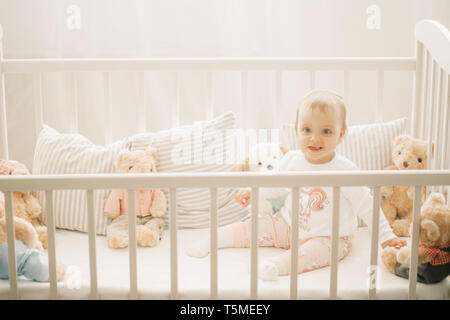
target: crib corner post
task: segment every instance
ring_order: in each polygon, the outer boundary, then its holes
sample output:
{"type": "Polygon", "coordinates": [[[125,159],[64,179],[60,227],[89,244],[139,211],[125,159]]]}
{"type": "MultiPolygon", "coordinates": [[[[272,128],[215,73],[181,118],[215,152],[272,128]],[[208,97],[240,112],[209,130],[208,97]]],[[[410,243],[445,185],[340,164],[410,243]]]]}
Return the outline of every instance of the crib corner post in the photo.
{"type": "Polygon", "coordinates": [[[5,79],[3,69],[3,29],[0,23],[0,147],[0,159],[9,159],[8,150],[8,144],[6,112],[6,101],[5,94],[6,96],[5,85],[5,79]]]}

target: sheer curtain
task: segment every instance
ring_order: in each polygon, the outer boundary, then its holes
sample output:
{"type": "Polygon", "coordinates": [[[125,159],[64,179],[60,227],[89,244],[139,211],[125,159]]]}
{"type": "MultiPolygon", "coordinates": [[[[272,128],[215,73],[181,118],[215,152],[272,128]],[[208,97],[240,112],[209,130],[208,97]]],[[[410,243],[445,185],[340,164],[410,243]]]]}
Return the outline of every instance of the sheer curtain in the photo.
{"type": "MultiPolygon", "coordinates": [[[[260,57],[379,56],[412,56],[414,52],[413,25],[421,18],[433,18],[450,28],[450,3],[446,0],[423,1],[419,0],[226,0],[38,0],[0,0],[0,22],[4,30],[4,58],[185,57],[260,57]],[[368,19],[375,19],[375,25],[369,26],[368,19]]],[[[95,143],[102,144],[107,142],[103,129],[106,107],[104,74],[98,73],[53,73],[43,75],[42,90],[44,122],[63,132],[78,131],[87,136],[95,143]]],[[[214,72],[214,115],[230,110],[235,112],[240,124],[246,128],[279,128],[283,123],[291,122],[299,99],[310,89],[306,72],[288,72],[283,75],[282,107],[277,111],[278,123],[272,123],[275,89],[274,74],[270,72],[249,72],[248,77],[249,94],[245,117],[240,115],[241,95],[240,73],[236,72],[214,72]]],[[[23,130],[23,126],[34,127],[35,86],[31,75],[8,75],[6,79],[10,157],[32,164],[32,150],[23,148],[23,144],[34,146],[34,130],[23,130]]],[[[118,72],[110,75],[113,122],[112,141],[139,131],[136,125],[139,112],[139,74],[118,72]]],[[[170,110],[176,102],[175,72],[145,72],[145,101],[147,130],[153,131],[170,128],[171,124],[170,110]]],[[[355,72],[350,76],[352,90],[346,99],[349,109],[349,124],[374,122],[375,72],[355,72]]],[[[180,76],[180,124],[186,124],[205,119],[205,74],[201,72],[181,72],[180,76]]],[[[382,120],[389,120],[410,114],[412,74],[386,73],[382,120]]],[[[330,88],[343,93],[342,72],[318,72],[315,85],[320,88],[330,88]]]]}

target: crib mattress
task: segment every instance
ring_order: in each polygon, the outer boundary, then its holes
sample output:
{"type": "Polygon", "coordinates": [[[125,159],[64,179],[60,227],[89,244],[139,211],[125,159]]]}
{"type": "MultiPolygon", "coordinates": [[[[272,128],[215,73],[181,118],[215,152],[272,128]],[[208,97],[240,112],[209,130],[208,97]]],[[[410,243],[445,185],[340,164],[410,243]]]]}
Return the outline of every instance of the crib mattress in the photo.
{"type": "MultiPolygon", "coordinates": [[[[57,255],[69,268],[70,273],[66,280],[58,284],[58,299],[88,299],[90,291],[88,235],[83,233],[64,230],[56,230],[56,245],[57,255]]],[[[162,240],[156,248],[137,248],[138,287],[140,299],[170,299],[170,246],[169,235],[166,230],[162,240]]],[[[187,247],[196,240],[207,236],[210,229],[185,229],[178,232],[179,299],[208,299],[210,287],[210,257],[201,259],[191,258],[185,254],[187,247]]],[[[368,299],[370,243],[370,234],[368,228],[359,228],[355,235],[352,251],[338,266],[338,299],[368,299]]],[[[105,237],[97,236],[96,240],[99,299],[128,299],[129,281],[129,258],[127,249],[115,250],[108,248],[105,237]]],[[[219,299],[248,299],[250,295],[250,249],[227,248],[219,251],[218,288],[219,299]]],[[[330,267],[298,275],[298,298],[303,299],[328,299],[329,295],[330,267]]],[[[389,274],[381,264],[378,270],[377,299],[408,299],[408,280],[389,274]]],[[[275,281],[266,281],[258,280],[258,294],[261,299],[289,299],[290,279],[287,275],[275,281]]],[[[417,284],[418,299],[450,299],[450,278],[436,284],[417,284]]],[[[38,283],[19,278],[19,293],[21,299],[48,299],[49,283],[38,283]]],[[[259,260],[279,254],[283,249],[269,248],[260,248],[258,252],[259,260]]],[[[7,299],[9,292],[9,281],[0,280],[0,299],[7,299]]]]}

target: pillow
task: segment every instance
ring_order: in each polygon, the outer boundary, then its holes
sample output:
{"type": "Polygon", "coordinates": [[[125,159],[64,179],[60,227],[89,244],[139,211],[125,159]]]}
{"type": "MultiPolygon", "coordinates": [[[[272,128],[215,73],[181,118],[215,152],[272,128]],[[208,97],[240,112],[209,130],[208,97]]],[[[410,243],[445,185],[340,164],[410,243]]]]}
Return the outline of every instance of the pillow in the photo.
{"type": "MultiPolygon", "coordinates": [[[[407,126],[407,117],[392,121],[362,125],[349,126],[342,142],[337,148],[336,151],[351,160],[362,170],[384,170],[391,162],[392,145],[395,137],[401,134],[406,134],[407,126]]],[[[291,150],[298,149],[296,139],[294,124],[284,124],[282,128],[281,140],[281,144],[291,150]]]]}
{"type": "MultiPolygon", "coordinates": [[[[225,133],[235,127],[235,117],[233,113],[229,112],[214,119],[154,133],[145,133],[126,138],[106,146],[99,146],[94,144],[87,138],[79,134],[62,134],[45,124],[38,138],[35,150],[32,174],[76,174],[99,173],[115,173],[115,161],[117,153],[124,148],[133,150],[144,149],[150,145],[157,149],[158,162],[157,167],[159,172],[172,172],[231,171],[232,163],[227,164],[221,160],[231,149],[232,144],[226,143],[225,138],[232,139],[233,135],[225,133]],[[201,137],[204,151],[202,159],[198,159],[197,155],[192,157],[193,161],[189,165],[187,158],[179,156],[190,146],[193,154],[198,148],[199,137],[198,132],[203,132],[201,137]],[[186,139],[186,133],[193,132],[192,139],[186,139]]],[[[55,225],[58,228],[88,232],[87,207],[86,194],[84,190],[54,191],[54,207],[55,225]]],[[[209,189],[180,189],[177,192],[178,215],[177,224],[180,228],[194,228],[207,227],[209,223],[209,189]]],[[[218,191],[218,221],[220,225],[231,223],[240,219],[246,214],[246,210],[237,205],[234,200],[235,189],[220,189],[218,191]]],[[[109,194],[109,190],[94,190],[94,208],[97,234],[105,235],[108,219],[103,213],[104,204],[109,194]]],[[[42,190],[36,193],[45,209],[45,194],[42,190]]],[[[45,211],[42,218],[46,222],[45,211]]]]}
{"type": "MultiPolygon", "coordinates": [[[[194,124],[154,133],[142,133],[130,138],[131,150],[142,150],[152,146],[158,150],[158,172],[210,172],[231,171],[235,163],[229,156],[235,154],[235,139],[239,137],[235,127],[235,117],[232,112],[228,112],[210,121],[195,122],[194,124]]],[[[177,225],[181,228],[204,228],[209,226],[210,208],[210,191],[206,188],[177,188],[177,225]]],[[[234,196],[237,190],[232,188],[217,188],[218,224],[223,225],[237,221],[247,215],[248,209],[241,208],[234,200],[234,196]]],[[[169,200],[168,191],[164,189],[165,194],[169,200]]]]}
{"type": "MultiPolygon", "coordinates": [[[[126,138],[106,146],[95,145],[87,138],[79,134],[62,134],[47,125],[43,125],[43,129],[40,133],[36,144],[32,170],[32,174],[64,174],[115,173],[115,155],[122,149],[130,147],[126,138]]],[[[55,226],[59,228],[88,232],[87,203],[85,190],[59,190],[53,192],[53,205],[55,226]]],[[[109,194],[109,190],[94,190],[94,208],[97,234],[106,234],[107,219],[103,213],[104,202],[109,194]]],[[[43,220],[46,221],[45,208],[45,191],[38,191],[37,195],[43,207],[43,220]]]]}

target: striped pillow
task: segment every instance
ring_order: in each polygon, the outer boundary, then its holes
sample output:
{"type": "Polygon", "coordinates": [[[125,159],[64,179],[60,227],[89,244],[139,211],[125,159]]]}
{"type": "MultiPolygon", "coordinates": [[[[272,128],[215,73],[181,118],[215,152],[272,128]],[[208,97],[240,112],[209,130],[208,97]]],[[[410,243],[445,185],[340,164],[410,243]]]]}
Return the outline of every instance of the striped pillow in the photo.
{"type": "MultiPolygon", "coordinates": [[[[180,127],[155,133],[142,133],[130,138],[131,150],[144,150],[150,145],[158,150],[158,172],[211,172],[230,171],[235,164],[227,159],[227,155],[235,153],[233,139],[236,139],[235,122],[235,117],[232,112],[228,112],[210,121],[197,122],[192,125],[180,127]]],[[[177,225],[182,228],[203,228],[209,226],[210,206],[209,189],[201,188],[177,188],[177,225]]],[[[240,208],[234,200],[234,195],[237,190],[230,188],[218,188],[217,193],[218,217],[218,224],[223,225],[238,221],[247,213],[247,209],[240,208]]],[[[164,190],[167,197],[167,190],[164,190]]]]}
{"type": "MultiPolygon", "coordinates": [[[[234,144],[227,143],[228,139],[234,139],[234,135],[226,134],[227,130],[235,129],[235,118],[233,113],[229,112],[214,119],[154,133],[145,133],[126,138],[106,146],[95,145],[85,137],[79,134],[62,134],[45,124],[38,138],[35,150],[32,174],[75,174],[98,173],[114,173],[116,155],[120,150],[125,149],[137,150],[147,148],[150,144],[158,150],[158,172],[172,172],[231,171],[233,164],[222,160],[234,144]],[[192,157],[191,165],[187,159],[179,155],[190,147],[193,152],[199,150],[200,142],[203,150],[201,159],[196,155],[192,157]],[[185,139],[188,132],[194,133],[189,139],[185,139]],[[197,134],[202,131],[201,137],[197,134]]],[[[70,190],[66,191],[54,191],[54,206],[55,224],[57,228],[88,232],[86,196],[85,190],[70,190]]],[[[178,227],[183,228],[197,228],[209,226],[209,189],[187,189],[179,188],[177,192],[178,227]]],[[[218,219],[219,225],[229,224],[240,219],[246,214],[246,210],[238,206],[234,200],[235,189],[218,189],[218,219]]],[[[105,235],[108,220],[103,213],[103,207],[110,190],[94,190],[94,208],[97,234],[105,235]]],[[[45,209],[45,195],[43,191],[38,191],[37,195],[45,209]]],[[[42,217],[46,223],[45,211],[42,217]]]]}
{"type": "MultiPolygon", "coordinates": [[[[402,118],[393,121],[362,125],[349,126],[346,134],[341,144],[337,147],[336,151],[353,161],[361,170],[382,170],[391,164],[391,155],[393,142],[396,136],[407,133],[407,118],[402,118]]],[[[297,145],[294,124],[284,124],[282,129],[281,144],[286,146],[290,149],[298,149],[297,145]]]]}
{"type": "MultiPolygon", "coordinates": [[[[106,146],[95,145],[85,137],[79,134],[62,134],[47,125],[43,125],[43,129],[39,135],[35,149],[32,174],[70,174],[111,173],[115,172],[115,162],[116,154],[122,149],[130,147],[126,138],[106,146]]],[[[56,228],[60,228],[88,232],[86,191],[82,190],[63,190],[53,192],[53,208],[56,228]]],[[[103,204],[109,194],[109,190],[94,190],[94,208],[97,234],[106,234],[107,219],[103,214],[103,204]]],[[[45,208],[45,191],[38,191],[37,195],[44,209],[43,220],[46,221],[45,208]]]]}

